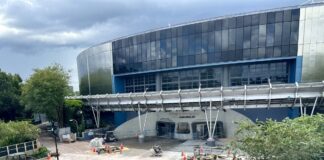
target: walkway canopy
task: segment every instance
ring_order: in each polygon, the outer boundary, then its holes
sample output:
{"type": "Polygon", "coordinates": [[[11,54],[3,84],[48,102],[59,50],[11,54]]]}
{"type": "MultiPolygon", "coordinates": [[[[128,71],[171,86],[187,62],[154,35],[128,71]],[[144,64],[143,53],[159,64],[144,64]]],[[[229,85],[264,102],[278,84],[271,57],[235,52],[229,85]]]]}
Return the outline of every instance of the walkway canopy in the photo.
{"type": "Polygon", "coordinates": [[[308,107],[313,106],[313,108],[317,105],[322,103],[324,87],[324,82],[314,82],[310,83],[280,84],[257,85],[230,87],[208,88],[191,89],[185,90],[165,91],[155,92],[133,93],[111,94],[96,95],[76,96],[65,97],[68,99],[78,99],[85,100],[86,105],[98,108],[102,111],[135,111],[139,110],[154,111],[188,111],[203,110],[211,105],[213,109],[258,108],[281,107],[308,107]]]}

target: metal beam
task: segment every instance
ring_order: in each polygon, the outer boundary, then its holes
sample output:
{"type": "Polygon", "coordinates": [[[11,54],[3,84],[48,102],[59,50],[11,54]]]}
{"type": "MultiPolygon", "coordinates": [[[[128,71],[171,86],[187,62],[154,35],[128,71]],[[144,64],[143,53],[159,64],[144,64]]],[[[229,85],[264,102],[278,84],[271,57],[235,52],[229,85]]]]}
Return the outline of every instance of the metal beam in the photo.
{"type": "Polygon", "coordinates": [[[311,115],[312,117],[317,103],[318,98],[317,96],[313,105],[312,112],[311,110],[311,115]]]}
{"type": "MultiPolygon", "coordinates": [[[[143,104],[151,111],[161,111],[161,105],[164,111],[182,111],[187,110],[196,111],[204,109],[203,104],[211,101],[216,104],[220,102],[220,108],[232,109],[230,108],[261,108],[265,106],[266,108],[273,107],[299,107],[296,103],[299,98],[306,99],[314,99],[317,97],[322,99],[323,93],[324,83],[320,82],[311,82],[313,83],[279,84],[271,84],[271,87],[268,85],[241,86],[212,88],[206,88],[182,90],[136,93],[128,94],[130,93],[95,95],[79,96],[65,97],[68,99],[86,99],[85,105],[92,106],[99,105],[103,110],[110,111],[134,111],[133,105],[138,103],[143,104]],[[190,106],[184,105],[190,103],[190,106]],[[231,105],[230,103],[234,104],[236,105],[231,105]],[[95,101],[99,100],[99,102],[95,101]]],[[[313,106],[313,102],[306,106],[307,107],[313,106]]]]}

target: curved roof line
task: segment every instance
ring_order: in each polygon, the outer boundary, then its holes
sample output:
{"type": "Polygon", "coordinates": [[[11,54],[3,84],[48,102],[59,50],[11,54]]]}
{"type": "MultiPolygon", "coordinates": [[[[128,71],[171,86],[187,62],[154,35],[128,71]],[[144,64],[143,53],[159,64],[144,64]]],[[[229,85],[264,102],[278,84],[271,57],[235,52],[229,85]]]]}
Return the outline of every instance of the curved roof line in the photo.
{"type": "Polygon", "coordinates": [[[324,2],[315,2],[317,3],[306,4],[290,6],[277,8],[260,10],[258,11],[252,11],[239,13],[226,15],[222,16],[219,16],[208,18],[196,20],[191,20],[193,21],[179,23],[164,27],[160,27],[147,30],[123,36],[106,41],[92,46],[85,50],[80,53],[81,54],[86,51],[94,47],[99,46],[104,44],[113,42],[119,40],[128,38],[144,34],[158,31],[170,28],[173,28],[183,26],[200,23],[205,22],[222,19],[236,17],[255,14],[271,12],[279,11],[291,9],[295,9],[307,7],[312,6],[320,5],[324,5],[324,2]]]}

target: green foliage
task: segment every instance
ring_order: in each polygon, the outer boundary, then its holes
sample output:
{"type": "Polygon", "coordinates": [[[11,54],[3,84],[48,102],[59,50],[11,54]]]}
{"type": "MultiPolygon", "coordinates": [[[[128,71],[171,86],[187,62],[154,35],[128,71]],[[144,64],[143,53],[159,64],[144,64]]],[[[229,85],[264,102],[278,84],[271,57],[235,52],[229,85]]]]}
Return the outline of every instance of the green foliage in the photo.
{"type": "Polygon", "coordinates": [[[45,113],[50,120],[58,121],[60,127],[64,126],[63,125],[63,115],[64,97],[68,95],[70,89],[68,85],[69,79],[69,75],[61,66],[56,64],[57,65],[50,66],[43,69],[36,69],[33,74],[26,82],[23,86],[22,91],[22,101],[26,106],[28,108],[37,113],[45,113]]]}
{"type": "Polygon", "coordinates": [[[2,72],[0,69],[0,119],[7,121],[10,120],[15,120],[17,116],[22,116],[21,114],[24,108],[20,105],[19,101],[21,93],[21,84],[22,80],[18,74],[13,75],[8,73],[2,72]]]}
{"type": "Polygon", "coordinates": [[[46,157],[49,152],[51,152],[45,147],[43,146],[39,148],[37,152],[33,153],[31,156],[37,159],[43,158],[46,157]]]}
{"type": "Polygon", "coordinates": [[[76,132],[80,133],[85,130],[85,124],[83,114],[82,112],[83,108],[83,101],[79,100],[65,100],[64,116],[66,119],[65,123],[70,125],[72,132],[76,132]],[[68,121],[71,119],[73,119],[77,120],[78,124],[78,132],[77,129],[75,122],[72,123],[68,121]]]}
{"type": "Polygon", "coordinates": [[[306,116],[293,119],[285,119],[281,122],[277,122],[272,120],[268,120],[265,122],[258,122],[254,124],[249,121],[244,121],[239,124],[239,128],[236,134],[236,139],[232,143],[232,148],[237,148],[242,151],[248,154],[252,159],[261,160],[289,160],[291,159],[296,160],[313,159],[317,159],[324,150],[324,114],[319,114],[314,116],[306,116]]]}
{"type": "Polygon", "coordinates": [[[40,132],[39,128],[25,121],[16,122],[12,122],[12,121],[7,123],[3,122],[0,122],[0,136],[1,134],[0,142],[0,146],[5,146],[34,140],[38,138],[40,133],[40,132]]]}
{"type": "Polygon", "coordinates": [[[67,107],[78,110],[82,109],[83,103],[81,100],[68,99],[64,101],[64,105],[67,107]]]}

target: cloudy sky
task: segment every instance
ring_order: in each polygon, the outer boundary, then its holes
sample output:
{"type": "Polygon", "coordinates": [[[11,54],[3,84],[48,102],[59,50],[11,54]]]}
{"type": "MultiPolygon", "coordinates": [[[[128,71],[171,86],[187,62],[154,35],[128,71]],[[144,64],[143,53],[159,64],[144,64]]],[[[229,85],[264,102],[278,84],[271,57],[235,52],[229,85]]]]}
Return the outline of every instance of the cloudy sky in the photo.
{"type": "Polygon", "coordinates": [[[83,50],[89,47],[102,42],[119,37],[155,28],[164,27],[170,24],[177,24],[190,21],[232,14],[301,4],[306,0],[126,0],[52,0],[0,0],[0,69],[7,72],[20,74],[24,80],[30,76],[35,68],[41,68],[56,63],[63,65],[65,69],[71,70],[71,85],[73,85],[75,90],[78,90],[78,83],[76,57],[83,50]]]}

